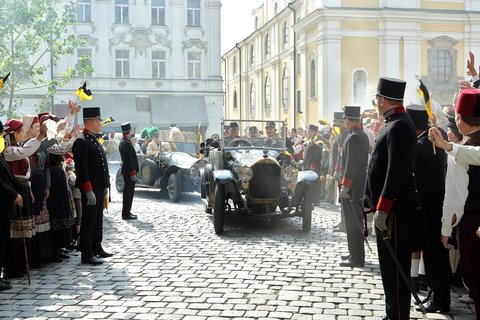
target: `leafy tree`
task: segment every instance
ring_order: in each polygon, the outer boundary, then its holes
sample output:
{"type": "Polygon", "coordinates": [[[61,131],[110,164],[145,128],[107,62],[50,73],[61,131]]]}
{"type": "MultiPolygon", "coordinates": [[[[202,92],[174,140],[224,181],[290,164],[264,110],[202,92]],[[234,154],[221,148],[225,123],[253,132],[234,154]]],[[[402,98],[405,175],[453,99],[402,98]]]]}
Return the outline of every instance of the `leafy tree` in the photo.
{"type": "Polygon", "coordinates": [[[55,65],[60,58],[74,54],[76,49],[84,44],[84,40],[76,36],[72,27],[76,22],[76,1],[70,0],[63,1],[51,0],[0,0],[0,77],[11,71],[10,77],[6,83],[0,97],[7,104],[0,103],[0,114],[4,114],[10,117],[15,116],[21,102],[22,92],[31,89],[46,89],[47,96],[51,96],[56,92],[56,88],[66,84],[80,73],[91,72],[90,68],[86,62],[89,57],[84,57],[79,64],[61,71],[61,75],[50,80],[49,64],[55,65]]]}

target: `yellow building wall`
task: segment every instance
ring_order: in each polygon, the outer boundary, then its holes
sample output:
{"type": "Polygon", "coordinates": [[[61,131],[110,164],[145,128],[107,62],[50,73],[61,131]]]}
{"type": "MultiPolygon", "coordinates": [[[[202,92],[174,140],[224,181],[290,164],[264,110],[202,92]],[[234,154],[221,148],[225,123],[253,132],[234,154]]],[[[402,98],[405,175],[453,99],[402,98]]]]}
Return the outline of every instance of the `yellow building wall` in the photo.
{"type": "Polygon", "coordinates": [[[379,29],[378,24],[377,22],[365,21],[342,21],[341,24],[341,28],[344,30],[377,30],[379,29]]]}
{"type": "MultiPolygon", "coordinates": [[[[320,62],[318,56],[318,46],[316,42],[308,44],[306,51],[306,70],[305,74],[303,78],[306,83],[306,92],[301,92],[304,96],[303,98],[306,103],[306,116],[303,116],[307,127],[309,124],[313,124],[317,125],[319,120],[318,113],[319,84],[318,82],[319,76],[318,74],[319,70],[319,66],[320,62]],[[315,58],[316,66],[315,85],[316,83],[316,93],[315,97],[310,97],[310,66],[312,54],[315,58]]],[[[303,123],[300,125],[305,125],[303,123]]]]}
{"type": "Polygon", "coordinates": [[[377,0],[342,0],[341,2],[341,6],[344,7],[354,7],[359,8],[357,7],[368,8],[378,8],[379,6],[379,1],[377,0]]]}
{"type": "Polygon", "coordinates": [[[464,3],[445,1],[441,2],[424,0],[425,1],[421,1],[421,8],[424,9],[430,9],[449,10],[465,10],[465,6],[464,3]]]}
{"type": "MultiPolygon", "coordinates": [[[[368,78],[368,92],[367,99],[374,96],[379,75],[378,64],[379,59],[378,52],[378,42],[376,38],[370,37],[343,37],[341,44],[341,53],[342,68],[341,73],[342,95],[341,100],[342,106],[344,106],[352,103],[352,80],[353,72],[358,69],[363,69],[367,72],[368,78]]],[[[370,108],[370,105],[361,106],[366,109],[370,108]]]]}
{"type": "MultiPolygon", "coordinates": [[[[465,77],[467,69],[466,68],[466,60],[463,59],[464,54],[464,41],[460,40],[454,48],[457,50],[457,75],[461,77],[465,77]]],[[[467,53],[467,57],[468,59],[468,55],[467,53]]]]}
{"type": "Polygon", "coordinates": [[[464,24],[462,23],[444,23],[440,24],[434,23],[422,23],[421,26],[421,30],[424,31],[430,31],[437,32],[439,31],[447,33],[452,32],[459,32],[463,33],[464,31],[464,24]]]}

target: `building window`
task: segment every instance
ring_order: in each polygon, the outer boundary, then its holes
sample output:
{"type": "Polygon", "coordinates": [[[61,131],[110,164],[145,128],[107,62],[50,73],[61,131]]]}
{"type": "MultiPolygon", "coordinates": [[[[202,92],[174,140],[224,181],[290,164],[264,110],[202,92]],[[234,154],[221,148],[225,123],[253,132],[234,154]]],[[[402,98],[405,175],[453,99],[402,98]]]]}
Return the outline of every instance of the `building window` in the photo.
{"type": "Polygon", "coordinates": [[[152,78],[157,78],[161,79],[165,78],[166,55],[165,51],[152,51],[152,78]]]}
{"type": "Polygon", "coordinates": [[[81,72],[80,71],[79,76],[88,77],[92,76],[92,72],[91,71],[92,67],[91,56],[91,49],[89,49],[83,48],[85,49],[78,49],[77,52],[77,66],[80,67],[84,67],[88,70],[85,72],[81,72]]]}
{"type": "Polygon", "coordinates": [[[367,103],[367,96],[368,92],[367,83],[368,83],[367,74],[364,70],[358,70],[354,72],[352,80],[353,90],[353,104],[356,105],[366,105],[367,103]]]}
{"type": "Polygon", "coordinates": [[[116,70],[116,77],[121,78],[128,78],[129,76],[129,51],[127,50],[116,50],[115,54],[116,70]]]}
{"type": "Polygon", "coordinates": [[[188,70],[188,78],[193,79],[199,79],[201,75],[200,70],[201,72],[201,54],[198,52],[188,52],[187,58],[188,70]]]}
{"type": "Polygon", "coordinates": [[[164,26],[165,24],[165,0],[152,0],[151,9],[152,21],[152,25],[160,25],[164,26]]]}
{"type": "Polygon", "coordinates": [[[271,87],[269,77],[267,76],[265,80],[265,82],[264,87],[265,85],[264,92],[265,93],[264,100],[264,104],[265,114],[269,115],[271,112],[271,87]]]}
{"type": "Polygon", "coordinates": [[[250,47],[249,58],[250,62],[250,66],[254,66],[255,60],[254,46],[252,44],[250,47]]]}
{"type": "Polygon", "coordinates": [[[432,61],[432,74],[435,80],[439,82],[448,82],[452,74],[452,58],[449,50],[444,50],[440,49],[435,51],[432,61]]]}
{"type": "Polygon", "coordinates": [[[237,93],[236,89],[235,88],[233,95],[233,108],[236,109],[238,108],[237,93]]]}
{"type": "Polygon", "coordinates": [[[78,0],[77,3],[77,22],[91,22],[91,0],[78,0]]]}
{"type": "Polygon", "coordinates": [[[250,88],[250,116],[252,119],[255,115],[255,91],[254,84],[252,81],[250,88]]]}
{"type": "Polygon", "coordinates": [[[128,0],[115,0],[115,23],[122,24],[128,24],[129,22],[128,15],[129,13],[128,0]]]}
{"type": "Polygon", "coordinates": [[[196,26],[194,27],[200,26],[200,0],[187,0],[187,25],[190,26],[196,26]]]}
{"type": "Polygon", "coordinates": [[[233,57],[232,68],[234,77],[235,76],[237,75],[237,62],[236,57],[233,57]]]}
{"type": "Polygon", "coordinates": [[[316,96],[316,64],[315,59],[312,59],[310,65],[310,96],[311,98],[316,96]]]}
{"type": "Polygon", "coordinates": [[[284,22],[283,26],[283,30],[282,35],[283,33],[283,47],[286,47],[288,44],[289,33],[287,32],[289,32],[288,27],[288,23],[286,22],[284,22]]]}
{"type": "Polygon", "coordinates": [[[284,111],[288,110],[289,104],[289,77],[288,70],[285,66],[282,78],[282,106],[284,111]]]}
{"type": "Polygon", "coordinates": [[[265,39],[265,56],[268,56],[270,53],[270,39],[269,34],[266,34],[265,39]]]}

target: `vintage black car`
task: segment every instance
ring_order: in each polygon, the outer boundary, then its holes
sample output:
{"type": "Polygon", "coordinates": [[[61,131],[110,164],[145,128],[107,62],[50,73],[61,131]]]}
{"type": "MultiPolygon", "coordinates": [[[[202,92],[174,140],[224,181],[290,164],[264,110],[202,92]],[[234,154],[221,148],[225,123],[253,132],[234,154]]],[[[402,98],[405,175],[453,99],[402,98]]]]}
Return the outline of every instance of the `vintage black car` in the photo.
{"type": "MultiPolygon", "coordinates": [[[[198,144],[197,137],[194,133],[182,132],[173,138],[168,130],[160,130],[160,151],[154,155],[149,155],[137,154],[139,169],[137,176],[136,186],[140,187],[157,188],[167,192],[169,199],[173,202],[178,202],[181,198],[184,192],[199,192],[201,184],[201,173],[207,161],[198,158],[197,150],[198,144]]],[[[119,168],[116,175],[115,185],[118,192],[123,192],[124,186],[123,177],[119,168]]]]}
{"type": "MultiPolygon", "coordinates": [[[[298,216],[302,218],[302,230],[309,233],[311,227],[313,194],[311,189],[318,184],[319,176],[313,171],[299,171],[291,162],[286,152],[286,138],[283,132],[284,122],[274,121],[276,133],[272,134],[272,130],[266,130],[270,136],[260,136],[253,130],[248,130],[248,136],[237,137],[232,139],[222,133],[221,141],[211,141],[205,145],[203,151],[208,161],[204,171],[201,194],[206,203],[205,212],[213,214],[214,229],[217,234],[223,233],[225,216],[232,214],[245,214],[267,219],[298,216]]],[[[240,132],[248,127],[265,128],[267,121],[246,121],[234,120],[239,124],[240,132]]],[[[225,124],[229,124],[232,120],[224,120],[225,124]]]]}

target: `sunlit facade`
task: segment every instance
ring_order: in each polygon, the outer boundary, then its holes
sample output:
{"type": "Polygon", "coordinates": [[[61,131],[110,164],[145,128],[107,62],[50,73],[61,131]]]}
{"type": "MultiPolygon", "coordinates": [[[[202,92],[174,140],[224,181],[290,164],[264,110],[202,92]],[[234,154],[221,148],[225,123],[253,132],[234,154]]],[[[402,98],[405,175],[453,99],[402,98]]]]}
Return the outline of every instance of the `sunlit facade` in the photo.
{"type": "Polygon", "coordinates": [[[407,83],[405,103],[419,103],[417,75],[421,77],[433,94],[434,99],[444,105],[451,104],[454,93],[458,88],[457,80],[465,78],[465,65],[469,49],[480,57],[480,1],[470,0],[431,1],[409,0],[309,0],[283,1],[265,0],[263,5],[253,11],[254,32],[223,55],[222,71],[225,79],[226,101],[225,113],[228,118],[287,120],[289,126],[302,127],[323,118],[332,119],[333,113],[346,105],[361,105],[363,109],[371,108],[371,101],[375,93],[377,81],[381,75],[405,79],[407,83]]]}
{"type": "Polygon", "coordinates": [[[84,102],[84,105],[100,106],[104,116],[113,116],[119,126],[122,121],[130,121],[137,132],[151,124],[161,127],[167,127],[173,123],[182,128],[193,130],[200,124],[203,130],[218,132],[224,102],[223,81],[221,73],[220,34],[221,0],[111,0],[107,1],[93,0],[77,0],[77,24],[74,28],[77,35],[85,40],[85,45],[77,50],[73,56],[63,59],[54,70],[54,75],[59,70],[75,65],[82,56],[87,55],[93,69],[92,73],[82,75],[66,87],[60,89],[55,96],[55,104],[61,104],[73,98],[72,94],[85,79],[94,95],[93,101],[84,102]]]}

